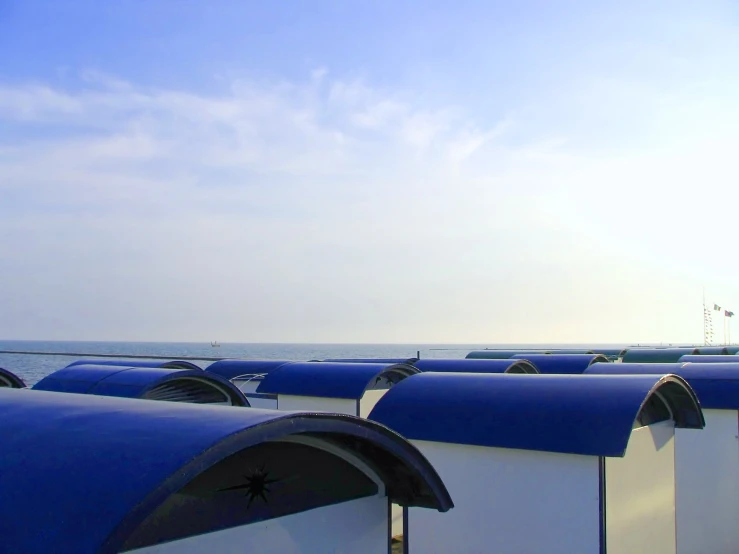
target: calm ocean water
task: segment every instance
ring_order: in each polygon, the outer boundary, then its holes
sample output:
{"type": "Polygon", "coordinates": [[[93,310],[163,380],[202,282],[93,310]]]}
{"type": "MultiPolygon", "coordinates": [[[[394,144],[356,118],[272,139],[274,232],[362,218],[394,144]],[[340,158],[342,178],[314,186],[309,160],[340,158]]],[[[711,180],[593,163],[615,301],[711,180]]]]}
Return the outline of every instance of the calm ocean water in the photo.
{"type": "MultiPolygon", "coordinates": [[[[0,350],[46,352],[88,353],[93,355],[98,354],[128,354],[138,356],[166,356],[176,359],[180,357],[213,357],[251,359],[282,359],[300,361],[331,358],[362,358],[387,357],[391,358],[414,357],[418,351],[422,358],[464,358],[469,351],[485,348],[553,348],[621,347],[625,345],[602,344],[576,345],[541,345],[487,344],[451,345],[407,344],[244,344],[228,343],[214,348],[208,343],[99,342],[13,341],[0,341],[0,350]]],[[[20,376],[31,386],[45,376],[74,362],[79,357],[18,354],[0,354],[0,366],[20,376]]],[[[214,362],[202,360],[192,361],[204,368],[214,362]]]]}

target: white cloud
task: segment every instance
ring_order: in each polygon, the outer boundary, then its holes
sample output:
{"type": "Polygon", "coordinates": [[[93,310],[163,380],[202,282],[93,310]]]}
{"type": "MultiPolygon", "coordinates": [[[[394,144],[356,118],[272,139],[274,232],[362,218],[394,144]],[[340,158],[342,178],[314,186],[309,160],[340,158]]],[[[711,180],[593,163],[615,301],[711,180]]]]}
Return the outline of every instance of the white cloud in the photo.
{"type": "MultiPolygon", "coordinates": [[[[533,110],[522,105],[492,124],[453,105],[431,105],[409,91],[376,89],[360,80],[342,80],[319,68],[305,83],[234,81],[219,95],[149,88],[93,72],[65,90],[40,84],[0,85],[0,123],[11,124],[14,134],[0,132],[0,265],[6,277],[0,300],[9,313],[48,313],[48,318],[0,323],[0,335],[32,338],[187,339],[315,341],[603,341],[695,338],[684,294],[703,279],[722,281],[739,268],[729,252],[734,224],[698,207],[731,206],[739,194],[732,185],[736,114],[726,107],[696,103],[690,91],[652,98],[651,144],[628,150],[629,136],[609,136],[617,148],[600,148],[591,128],[556,127],[536,121],[547,107],[560,109],[560,120],[596,111],[597,100],[578,95],[568,104],[558,97],[533,110]],[[721,269],[682,271],[697,258],[715,259],[723,251],[721,269]],[[59,324],[78,309],[84,316],[59,324]],[[666,116],[682,113],[681,123],[666,116]]],[[[614,114],[629,124],[628,108],[614,91],[614,114]]]]}

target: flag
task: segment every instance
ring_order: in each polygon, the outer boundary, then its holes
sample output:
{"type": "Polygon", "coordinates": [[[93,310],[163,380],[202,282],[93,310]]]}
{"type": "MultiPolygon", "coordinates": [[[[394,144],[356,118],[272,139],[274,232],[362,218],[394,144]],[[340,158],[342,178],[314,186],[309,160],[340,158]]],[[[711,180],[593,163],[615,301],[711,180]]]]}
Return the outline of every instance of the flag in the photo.
{"type": "Polygon", "coordinates": [[[734,316],[734,312],[733,312],[726,310],[725,311],[725,317],[730,317],[734,316]]]}
{"type": "Polygon", "coordinates": [[[716,311],[720,311],[721,309],[720,305],[714,304],[714,310],[716,311]]]}

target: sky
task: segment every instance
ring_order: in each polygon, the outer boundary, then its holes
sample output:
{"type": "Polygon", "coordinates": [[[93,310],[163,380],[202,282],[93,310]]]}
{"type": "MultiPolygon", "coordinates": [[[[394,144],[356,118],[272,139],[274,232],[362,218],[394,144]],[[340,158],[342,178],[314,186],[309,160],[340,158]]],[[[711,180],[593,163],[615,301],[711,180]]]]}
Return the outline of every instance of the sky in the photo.
{"type": "MultiPolygon", "coordinates": [[[[739,313],[739,252],[737,242],[739,111],[739,5],[732,1],[497,1],[324,0],[275,2],[235,0],[120,0],[0,0],[0,339],[367,343],[566,343],[703,342],[702,298],[739,313]]],[[[717,342],[723,342],[723,318],[716,312],[717,342]]]]}

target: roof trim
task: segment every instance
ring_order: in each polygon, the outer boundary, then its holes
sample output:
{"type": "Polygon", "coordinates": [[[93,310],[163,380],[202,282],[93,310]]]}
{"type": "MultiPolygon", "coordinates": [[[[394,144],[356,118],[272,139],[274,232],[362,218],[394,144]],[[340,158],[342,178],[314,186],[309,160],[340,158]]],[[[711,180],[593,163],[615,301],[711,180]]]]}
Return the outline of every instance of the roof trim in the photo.
{"type": "Polygon", "coordinates": [[[368,388],[380,377],[388,377],[396,383],[412,375],[418,374],[419,370],[408,364],[349,363],[329,362],[293,362],[279,367],[265,376],[256,390],[257,393],[290,395],[329,398],[361,399],[368,388]]]}
{"type": "Polygon", "coordinates": [[[677,427],[700,428],[704,426],[703,416],[694,392],[683,379],[674,375],[638,375],[616,376],[476,374],[427,372],[404,381],[392,388],[379,400],[369,417],[390,427],[409,439],[481,446],[603,456],[621,457],[625,453],[634,423],[651,395],[659,392],[671,406],[677,427]]]}
{"type": "Polygon", "coordinates": [[[26,388],[26,385],[22,378],[7,370],[0,368],[0,387],[15,388],[26,388]]]}

